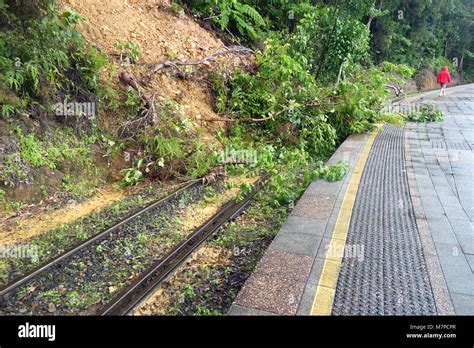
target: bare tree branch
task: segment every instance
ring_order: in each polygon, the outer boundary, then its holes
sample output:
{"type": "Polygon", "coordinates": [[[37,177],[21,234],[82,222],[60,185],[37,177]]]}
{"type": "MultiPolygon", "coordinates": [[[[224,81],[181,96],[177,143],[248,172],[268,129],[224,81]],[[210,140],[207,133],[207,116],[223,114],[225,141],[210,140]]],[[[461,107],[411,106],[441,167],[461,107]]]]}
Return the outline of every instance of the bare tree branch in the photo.
{"type": "Polygon", "coordinates": [[[145,117],[151,116],[151,122],[154,126],[158,124],[158,119],[154,103],[154,95],[150,98],[146,97],[145,95],[141,93],[140,88],[133,74],[125,71],[120,74],[120,80],[125,84],[131,87],[137,91],[138,95],[145,105],[148,110],[145,117]]]}
{"type": "Polygon", "coordinates": [[[141,84],[146,86],[150,81],[153,75],[160,70],[167,68],[178,68],[178,66],[188,66],[204,64],[204,63],[212,61],[218,56],[226,54],[249,55],[254,53],[251,49],[241,46],[223,46],[211,54],[199,60],[179,61],[181,60],[170,60],[155,64],[148,69],[147,73],[141,80],[141,84]]]}

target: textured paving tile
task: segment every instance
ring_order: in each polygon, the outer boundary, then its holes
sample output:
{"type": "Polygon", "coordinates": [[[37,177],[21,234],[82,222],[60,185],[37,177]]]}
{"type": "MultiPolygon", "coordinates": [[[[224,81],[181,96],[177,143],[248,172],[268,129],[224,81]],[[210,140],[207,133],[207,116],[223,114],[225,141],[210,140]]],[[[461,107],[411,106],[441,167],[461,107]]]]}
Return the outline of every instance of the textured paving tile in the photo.
{"type": "MultiPolygon", "coordinates": [[[[376,314],[381,315],[436,314],[435,300],[428,277],[429,273],[424,258],[421,241],[419,236],[408,190],[408,179],[405,168],[403,132],[396,127],[385,125],[383,131],[378,134],[368,158],[358,191],[347,237],[347,245],[364,246],[364,261],[344,255],[342,267],[337,280],[332,277],[322,279],[320,285],[334,288],[337,281],[332,313],[336,315],[359,315],[376,314]]],[[[336,265],[326,262],[324,268],[330,267],[334,269],[330,274],[337,274],[336,265]]],[[[426,190],[434,190],[431,181],[426,181],[424,186],[426,190]]],[[[435,194],[434,199],[439,200],[435,194]]]]}
{"type": "Polygon", "coordinates": [[[254,273],[263,273],[274,277],[278,277],[301,282],[305,282],[310,272],[313,261],[313,258],[304,255],[270,249],[264,255],[254,273]]]}
{"type": "Polygon", "coordinates": [[[425,262],[426,262],[430,278],[430,281],[434,296],[435,296],[437,313],[439,315],[451,315],[455,314],[449,291],[446,285],[446,282],[437,254],[425,254],[425,262]]]}
{"type": "Polygon", "coordinates": [[[291,215],[296,216],[306,217],[320,219],[328,219],[333,208],[336,199],[336,195],[326,194],[312,193],[306,192],[298,202],[291,214],[291,215]]]}
{"type": "Polygon", "coordinates": [[[235,303],[242,306],[250,307],[283,315],[295,315],[297,311],[299,303],[305,287],[305,283],[292,280],[274,277],[261,273],[254,273],[247,280],[237,297],[235,303]]]}

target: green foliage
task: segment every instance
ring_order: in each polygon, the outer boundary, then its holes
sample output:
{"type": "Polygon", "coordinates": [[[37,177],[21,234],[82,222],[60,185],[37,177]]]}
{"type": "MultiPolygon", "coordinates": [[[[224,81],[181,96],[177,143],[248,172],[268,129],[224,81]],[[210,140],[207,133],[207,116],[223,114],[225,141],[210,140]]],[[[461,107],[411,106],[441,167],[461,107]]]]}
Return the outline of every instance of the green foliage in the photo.
{"type": "Polygon", "coordinates": [[[209,153],[213,149],[207,149],[205,145],[201,142],[198,139],[195,143],[195,149],[193,153],[188,157],[185,164],[186,168],[186,173],[193,178],[198,178],[203,176],[211,170],[216,163],[216,156],[210,156],[209,153]]]}
{"type": "Polygon", "coordinates": [[[329,112],[330,116],[329,121],[337,131],[340,138],[343,139],[351,133],[363,133],[370,130],[378,115],[378,111],[382,106],[389,92],[384,88],[384,84],[392,78],[378,68],[373,68],[368,71],[359,66],[349,66],[346,77],[335,89],[335,93],[337,100],[329,112]]]}
{"type": "MultiPolygon", "coordinates": [[[[20,126],[14,126],[12,133],[16,136],[18,147],[18,152],[9,154],[4,157],[5,165],[0,168],[0,181],[5,185],[13,187],[26,179],[31,169],[36,168],[63,169],[66,162],[70,165],[76,166],[77,173],[84,175],[95,171],[92,163],[90,145],[95,142],[95,137],[85,137],[81,139],[74,135],[71,129],[60,130],[58,129],[47,137],[47,140],[41,138],[34,132],[25,133],[20,126]]],[[[83,181],[82,187],[90,187],[90,181],[83,181]]]]}
{"type": "Polygon", "coordinates": [[[5,204],[6,202],[6,192],[2,189],[0,189],[0,204],[5,204]]]}
{"type": "Polygon", "coordinates": [[[389,62],[385,61],[380,64],[380,66],[381,70],[387,73],[396,73],[405,78],[411,78],[415,73],[415,69],[403,64],[396,64],[389,62]]]}
{"type": "Polygon", "coordinates": [[[382,123],[384,122],[392,124],[399,127],[403,127],[406,121],[406,117],[403,114],[395,112],[381,112],[377,118],[375,122],[382,123]]]}
{"type": "Polygon", "coordinates": [[[319,168],[316,169],[316,176],[324,179],[331,182],[336,181],[340,181],[348,173],[349,166],[346,162],[339,161],[334,164],[328,166],[321,164],[319,168]]]}
{"type": "Polygon", "coordinates": [[[125,186],[131,185],[135,185],[137,184],[144,179],[144,177],[143,172],[139,169],[142,167],[143,159],[139,159],[136,164],[132,167],[121,170],[122,175],[123,173],[122,184],[125,186]]]}
{"type": "Polygon", "coordinates": [[[221,316],[222,314],[220,312],[213,310],[201,305],[197,305],[197,306],[195,314],[197,316],[221,316]]]}
{"type": "Polygon", "coordinates": [[[435,104],[422,104],[419,109],[413,112],[408,115],[409,120],[416,122],[441,122],[444,118],[444,113],[440,110],[439,110],[435,104]]]}
{"type": "Polygon", "coordinates": [[[57,168],[63,160],[73,160],[84,165],[90,165],[90,150],[88,146],[88,141],[91,142],[95,139],[90,138],[82,142],[70,131],[68,133],[58,130],[55,136],[48,142],[42,141],[33,133],[24,134],[18,125],[14,131],[19,143],[20,157],[22,161],[33,167],[47,167],[53,169],[57,168]]]}
{"type": "Polygon", "coordinates": [[[12,95],[9,99],[0,98],[3,116],[9,116],[17,110],[22,110],[33,100],[47,100],[63,93],[71,95],[92,93],[98,90],[97,72],[106,64],[106,58],[88,45],[83,38],[75,29],[78,23],[83,19],[79,14],[68,8],[63,13],[59,13],[57,8],[51,1],[44,1],[30,12],[24,12],[14,5],[10,7],[3,2],[0,5],[0,16],[3,27],[0,33],[0,90],[12,95]]]}
{"type": "Polygon", "coordinates": [[[243,1],[233,0],[198,0],[191,3],[193,10],[206,17],[210,17],[220,26],[221,30],[232,29],[236,29],[239,34],[245,38],[256,39],[259,35],[260,31],[265,25],[265,21],[256,9],[243,1]]]}
{"type": "Polygon", "coordinates": [[[182,6],[176,2],[172,2],[171,5],[171,9],[174,13],[179,14],[179,15],[184,14],[184,10],[182,6]]]}
{"type": "Polygon", "coordinates": [[[290,55],[290,45],[282,43],[279,39],[275,39],[267,41],[267,47],[265,51],[257,55],[257,61],[259,65],[259,71],[253,75],[241,72],[237,72],[230,82],[229,90],[231,91],[227,97],[231,100],[225,104],[230,105],[230,113],[234,113],[240,118],[267,118],[271,116],[271,120],[255,124],[262,129],[263,135],[282,136],[280,126],[285,124],[292,136],[285,140],[295,143],[301,141],[317,155],[325,156],[334,148],[336,136],[334,129],[326,122],[327,116],[311,105],[317,99],[318,89],[313,76],[295,58],[290,55]]]}
{"type": "Polygon", "coordinates": [[[456,71],[457,70],[452,61],[449,60],[444,57],[433,57],[435,58],[428,59],[424,59],[422,64],[420,65],[420,69],[428,69],[432,71],[435,76],[443,67],[447,66],[452,76],[454,76],[457,74],[456,71]]]}
{"type": "Polygon", "coordinates": [[[334,82],[342,65],[357,63],[368,57],[369,39],[369,32],[364,24],[348,15],[341,15],[337,8],[326,7],[324,8],[319,8],[307,14],[304,18],[300,20],[289,40],[295,55],[298,57],[300,62],[307,61],[305,68],[310,70],[319,82],[319,80],[334,82]]]}
{"type": "Polygon", "coordinates": [[[371,28],[373,36],[371,43],[372,56],[376,63],[386,60],[391,62],[407,64],[417,69],[436,66],[433,70],[438,71],[444,65],[451,66],[455,57],[459,65],[450,71],[458,71],[472,78],[474,71],[472,67],[472,58],[468,57],[467,52],[473,50],[474,46],[473,36],[474,24],[472,15],[474,8],[474,3],[470,0],[441,0],[437,1],[425,0],[397,0],[383,3],[383,9],[389,14],[376,19],[371,28]],[[435,62],[435,61],[446,60],[441,64],[435,62]],[[468,64],[460,64],[461,59],[468,64]]]}
{"type": "Polygon", "coordinates": [[[81,179],[71,177],[67,175],[67,176],[63,177],[63,188],[70,193],[73,198],[78,199],[82,199],[86,196],[90,195],[97,183],[93,180],[81,179]]]}
{"type": "MultiPolygon", "coordinates": [[[[207,173],[216,162],[216,158],[210,155],[213,148],[199,141],[199,128],[184,115],[181,105],[170,99],[166,99],[157,106],[159,121],[157,126],[144,128],[136,133],[133,145],[140,148],[140,156],[133,159],[136,163],[132,167],[122,170],[123,177],[122,185],[134,185],[148,176],[156,176],[165,178],[179,174],[185,174],[193,178],[200,177],[207,173]]],[[[135,97],[131,97],[127,102],[133,107],[137,107],[135,97]]]]}
{"type": "Polygon", "coordinates": [[[185,298],[192,300],[196,297],[196,295],[194,287],[192,284],[186,284],[183,289],[183,291],[185,298]]]}
{"type": "Polygon", "coordinates": [[[120,50],[120,54],[122,59],[128,59],[130,63],[136,63],[138,60],[140,56],[140,51],[141,49],[140,44],[137,44],[130,41],[125,43],[123,43],[117,40],[114,45],[116,49],[120,50]]]}

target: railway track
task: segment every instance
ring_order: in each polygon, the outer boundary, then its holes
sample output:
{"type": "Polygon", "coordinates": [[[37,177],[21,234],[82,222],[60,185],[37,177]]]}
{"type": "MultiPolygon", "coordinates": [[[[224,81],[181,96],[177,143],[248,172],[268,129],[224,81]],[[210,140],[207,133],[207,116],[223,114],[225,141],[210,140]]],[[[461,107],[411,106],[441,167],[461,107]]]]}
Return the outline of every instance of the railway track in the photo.
{"type": "Polygon", "coordinates": [[[33,279],[43,272],[46,271],[61,262],[65,260],[72,255],[84,249],[90,245],[106,237],[107,235],[116,231],[122,226],[130,222],[137,217],[142,215],[151,210],[171,200],[197,183],[191,183],[174,191],[166,197],[151,203],[147,206],[133,213],[126,218],[110,227],[95,235],[94,235],[69,249],[47,262],[34,269],[22,276],[12,281],[0,288],[0,296],[3,296],[17,289],[33,279]]]}
{"type": "MultiPolygon", "coordinates": [[[[142,272],[127,286],[95,313],[101,315],[122,315],[127,314],[141,302],[207,239],[222,225],[236,216],[249,204],[252,198],[259,190],[263,182],[267,180],[267,175],[256,182],[252,191],[242,200],[236,203],[231,200],[222,206],[215,215],[194,231],[183,241],[179,243],[157,261],[153,263],[142,272]]],[[[31,283],[40,283],[42,289],[49,291],[55,287],[48,284],[47,274],[54,284],[60,283],[64,273],[71,273],[65,265],[75,262],[79,262],[82,258],[95,260],[90,267],[93,271],[92,280],[99,274],[99,270],[94,269],[95,263],[99,265],[102,259],[96,257],[91,249],[107,239],[120,238],[123,229],[137,220],[143,219],[170,202],[174,201],[190,189],[196,190],[196,183],[192,183],[180,188],[164,198],[150,204],[146,207],[132,214],[118,223],[74,246],[52,259],[0,288],[0,301],[2,306],[9,302],[9,308],[15,308],[15,302],[13,294],[17,293],[31,283]]],[[[35,298],[31,296],[28,302],[35,303],[35,298]]],[[[171,215],[174,211],[170,208],[167,213],[171,215]]]]}
{"type": "Polygon", "coordinates": [[[142,275],[126,288],[122,291],[111,301],[97,312],[98,315],[125,315],[131,312],[134,308],[151,294],[156,287],[160,284],[184,261],[205,241],[221,227],[225,223],[233,219],[248,205],[255,194],[259,191],[261,186],[268,178],[268,176],[264,176],[254,184],[253,190],[242,200],[238,202],[231,201],[226,204],[209,220],[194,231],[191,236],[174,248],[171,252],[148,268],[142,275]]]}

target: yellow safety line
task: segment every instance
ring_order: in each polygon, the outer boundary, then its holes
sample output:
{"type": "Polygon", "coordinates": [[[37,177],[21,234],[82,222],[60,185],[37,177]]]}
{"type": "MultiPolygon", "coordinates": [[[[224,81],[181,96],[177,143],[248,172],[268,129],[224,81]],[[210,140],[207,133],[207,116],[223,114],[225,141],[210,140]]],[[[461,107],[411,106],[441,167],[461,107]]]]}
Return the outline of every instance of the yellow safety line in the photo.
{"type": "MultiPolygon", "coordinates": [[[[339,251],[345,246],[348,229],[357,192],[361,177],[364,168],[370,151],[378,131],[376,130],[371,133],[355,167],[344,197],[333,232],[328,251],[339,251]]],[[[310,315],[331,315],[337,282],[342,262],[342,253],[338,252],[332,254],[328,252],[326,256],[323,268],[316,291],[310,315]]]]}

